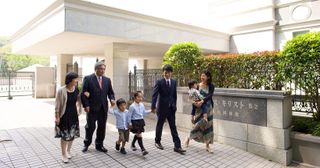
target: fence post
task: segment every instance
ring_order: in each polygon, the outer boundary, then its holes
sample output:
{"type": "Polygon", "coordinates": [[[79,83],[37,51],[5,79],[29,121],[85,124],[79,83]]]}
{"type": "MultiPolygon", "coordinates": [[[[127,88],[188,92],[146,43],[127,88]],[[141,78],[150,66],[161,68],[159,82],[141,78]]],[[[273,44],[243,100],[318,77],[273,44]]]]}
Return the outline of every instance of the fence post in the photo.
{"type": "Polygon", "coordinates": [[[12,100],[13,97],[11,95],[11,76],[10,78],[11,74],[10,70],[8,70],[8,75],[9,85],[8,83],[9,88],[8,93],[8,99],[11,100],[12,100]]]}
{"type": "Polygon", "coordinates": [[[131,99],[132,88],[130,87],[132,87],[131,84],[132,80],[131,82],[132,78],[131,76],[132,74],[131,69],[129,72],[129,99],[131,99]]]}
{"type": "Polygon", "coordinates": [[[137,91],[137,67],[138,66],[134,65],[134,91],[137,91]]]}
{"type": "Polygon", "coordinates": [[[76,61],[73,66],[73,71],[78,74],[78,65],[77,61],[76,61]]]}

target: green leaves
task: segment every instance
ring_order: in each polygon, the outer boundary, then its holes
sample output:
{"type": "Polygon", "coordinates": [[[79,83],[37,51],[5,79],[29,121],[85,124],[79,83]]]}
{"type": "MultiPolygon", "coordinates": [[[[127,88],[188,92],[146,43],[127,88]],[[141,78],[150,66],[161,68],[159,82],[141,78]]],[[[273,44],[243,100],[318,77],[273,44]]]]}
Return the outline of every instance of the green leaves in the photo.
{"type": "Polygon", "coordinates": [[[177,43],[172,45],[166,53],[163,59],[163,63],[166,64],[170,64],[173,66],[174,70],[174,75],[177,76],[178,80],[180,86],[184,86],[187,85],[187,80],[191,79],[194,74],[194,69],[196,69],[195,64],[195,60],[202,55],[199,47],[194,43],[190,42],[180,42],[182,43],[177,43]]]}
{"type": "Polygon", "coordinates": [[[280,58],[278,51],[265,51],[263,52],[259,52],[248,54],[234,54],[212,55],[204,57],[200,57],[196,59],[196,63],[200,69],[207,69],[211,70],[214,84],[218,87],[233,88],[261,89],[269,89],[280,90],[282,86],[281,79],[278,74],[278,67],[277,63],[280,58]]]}
{"type": "Polygon", "coordinates": [[[296,37],[290,40],[286,43],[282,52],[283,58],[279,64],[280,69],[283,79],[287,82],[294,82],[297,88],[301,88],[305,92],[306,98],[312,108],[312,110],[316,112],[313,119],[320,120],[320,101],[319,103],[320,95],[320,36],[320,32],[313,32],[311,33],[303,34],[296,37]]]}
{"type": "Polygon", "coordinates": [[[34,56],[17,54],[11,53],[11,45],[9,44],[7,44],[0,48],[0,53],[2,53],[3,57],[3,61],[2,66],[7,70],[14,71],[14,72],[18,70],[29,66],[33,64],[36,64],[49,65],[49,57],[47,56],[34,56]]]}

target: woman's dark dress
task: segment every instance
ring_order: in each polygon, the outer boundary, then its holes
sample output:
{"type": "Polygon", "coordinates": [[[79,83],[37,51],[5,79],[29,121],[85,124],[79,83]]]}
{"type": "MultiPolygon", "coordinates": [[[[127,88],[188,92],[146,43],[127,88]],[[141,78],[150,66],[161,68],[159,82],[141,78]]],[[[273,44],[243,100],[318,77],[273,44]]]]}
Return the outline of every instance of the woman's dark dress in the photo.
{"type": "Polygon", "coordinates": [[[60,137],[64,140],[67,141],[71,141],[75,138],[80,137],[79,124],[77,109],[76,105],[78,93],[79,92],[77,89],[73,92],[67,92],[67,102],[66,109],[64,115],[60,119],[60,123],[58,126],[60,130],[56,133],[58,133],[56,137],[60,137]]]}

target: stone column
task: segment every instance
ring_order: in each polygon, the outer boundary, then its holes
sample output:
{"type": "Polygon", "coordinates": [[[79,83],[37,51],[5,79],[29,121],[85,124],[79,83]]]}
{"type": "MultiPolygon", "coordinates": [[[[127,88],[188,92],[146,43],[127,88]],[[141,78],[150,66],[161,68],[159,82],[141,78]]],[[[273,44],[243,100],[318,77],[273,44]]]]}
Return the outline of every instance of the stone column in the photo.
{"type": "Polygon", "coordinates": [[[113,85],[114,85],[113,78],[114,73],[113,75],[114,69],[113,71],[114,65],[114,56],[113,52],[114,54],[113,45],[114,47],[113,43],[107,43],[109,44],[105,44],[105,51],[104,49],[105,60],[106,68],[105,75],[111,79],[113,85]]]}
{"type": "Polygon", "coordinates": [[[147,70],[148,68],[148,61],[149,60],[145,59],[144,58],[143,63],[144,70],[147,70]]]}
{"type": "Polygon", "coordinates": [[[62,54],[57,56],[57,88],[58,88],[64,85],[65,83],[65,79],[67,68],[67,64],[72,64],[73,62],[73,55],[67,54],[62,54]]]}
{"type": "Polygon", "coordinates": [[[127,100],[129,99],[128,79],[128,75],[129,67],[128,69],[129,57],[128,46],[127,44],[117,43],[111,43],[113,44],[109,44],[105,45],[106,76],[108,76],[112,81],[112,83],[115,94],[116,99],[123,98],[127,100]]]}

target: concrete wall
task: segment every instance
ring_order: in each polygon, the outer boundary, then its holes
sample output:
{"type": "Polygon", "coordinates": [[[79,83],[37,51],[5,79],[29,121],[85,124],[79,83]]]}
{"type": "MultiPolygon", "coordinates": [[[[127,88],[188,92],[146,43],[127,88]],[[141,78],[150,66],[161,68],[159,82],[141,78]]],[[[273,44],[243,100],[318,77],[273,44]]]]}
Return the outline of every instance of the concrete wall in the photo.
{"type": "Polygon", "coordinates": [[[263,51],[268,50],[270,51],[275,50],[275,32],[272,30],[268,30],[264,31],[260,31],[258,32],[246,33],[237,35],[233,35],[231,38],[230,45],[230,52],[235,53],[249,53],[259,51],[263,51]]]}
{"type": "Polygon", "coordinates": [[[303,162],[301,163],[312,165],[316,167],[320,167],[320,161],[319,157],[320,151],[320,137],[309,135],[311,134],[305,134],[296,132],[292,132],[291,135],[291,140],[293,148],[293,160],[299,162],[303,162]]]}
{"type": "Polygon", "coordinates": [[[69,6],[67,3],[65,19],[66,19],[65,31],[85,33],[116,38],[120,38],[129,40],[144,41],[166,44],[171,44],[183,41],[192,41],[198,44],[200,48],[222,52],[229,52],[229,34],[218,32],[213,30],[201,28],[161,19],[125,11],[104,6],[95,6],[86,2],[72,2],[76,3],[69,6]],[[86,8],[82,7],[86,4],[86,8]]]}
{"type": "MultiPolygon", "coordinates": [[[[12,52],[14,53],[29,54],[33,54],[29,50],[30,47],[38,42],[56,35],[63,32],[65,29],[65,11],[61,6],[56,3],[51,6],[41,13],[42,16],[39,16],[35,18],[29,23],[23,27],[20,31],[13,35],[11,39],[12,47],[12,52]],[[55,9],[54,11],[50,12],[48,12],[52,10],[55,9]],[[38,20],[42,17],[44,17],[40,20],[38,20]]],[[[46,50],[45,46],[42,48],[38,48],[38,50],[46,50]]]]}
{"type": "MultiPolygon", "coordinates": [[[[292,157],[292,150],[290,140],[290,129],[292,117],[291,106],[291,97],[280,91],[266,91],[239,89],[221,89],[217,88],[214,95],[215,108],[214,109],[214,140],[218,142],[233,146],[261,156],[270,160],[278,162],[287,165],[291,163],[292,157]]],[[[176,122],[178,127],[187,129],[191,129],[190,117],[191,109],[191,103],[188,101],[187,88],[178,88],[178,104],[176,116],[176,122]]]]}
{"type": "Polygon", "coordinates": [[[51,98],[55,97],[55,88],[54,73],[54,68],[52,67],[38,67],[36,68],[35,77],[35,98],[51,98]]]}
{"type": "Polygon", "coordinates": [[[210,21],[211,26],[218,29],[224,32],[226,31],[232,34],[235,28],[243,26],[252,25],[256,25],[273,20],[273,1],[265,0],[261,1],[253,0],[236,0],[220,1],[212,0],[212,2],[209,2],[209,15],[211,22],[210,21]]]}
{"type": "Polygon", "coordinates": [[[311,1],[299,0],[285,0],[267,1],[245,0],[233,0],[229,1],[213,1],[209,3],[209,15],[211,22],[211,27],[231,34],[230,43],[230,52],[245,53],[268,50],[281,50],[284,44],[289,40],[293,38],[293,33],[301,31],[320,31],[320,5],[320,1],[318,0],[311,1]]]}
{"type": "Polygon", "coordinates": [[[276,31],[276,49],[278,50],[282,49],[287,40],[290,40],[293,36],[294,32],[305,31],[313,32],[314,31],[320,31],[320,10],[318,10],[320,7],[320,0],[314,1],[298,1],[295,3],[291,3],[287,0],[283,0],[278,3],[278,7],[275,12],[276,18],[279,22],[276,31]]]}

